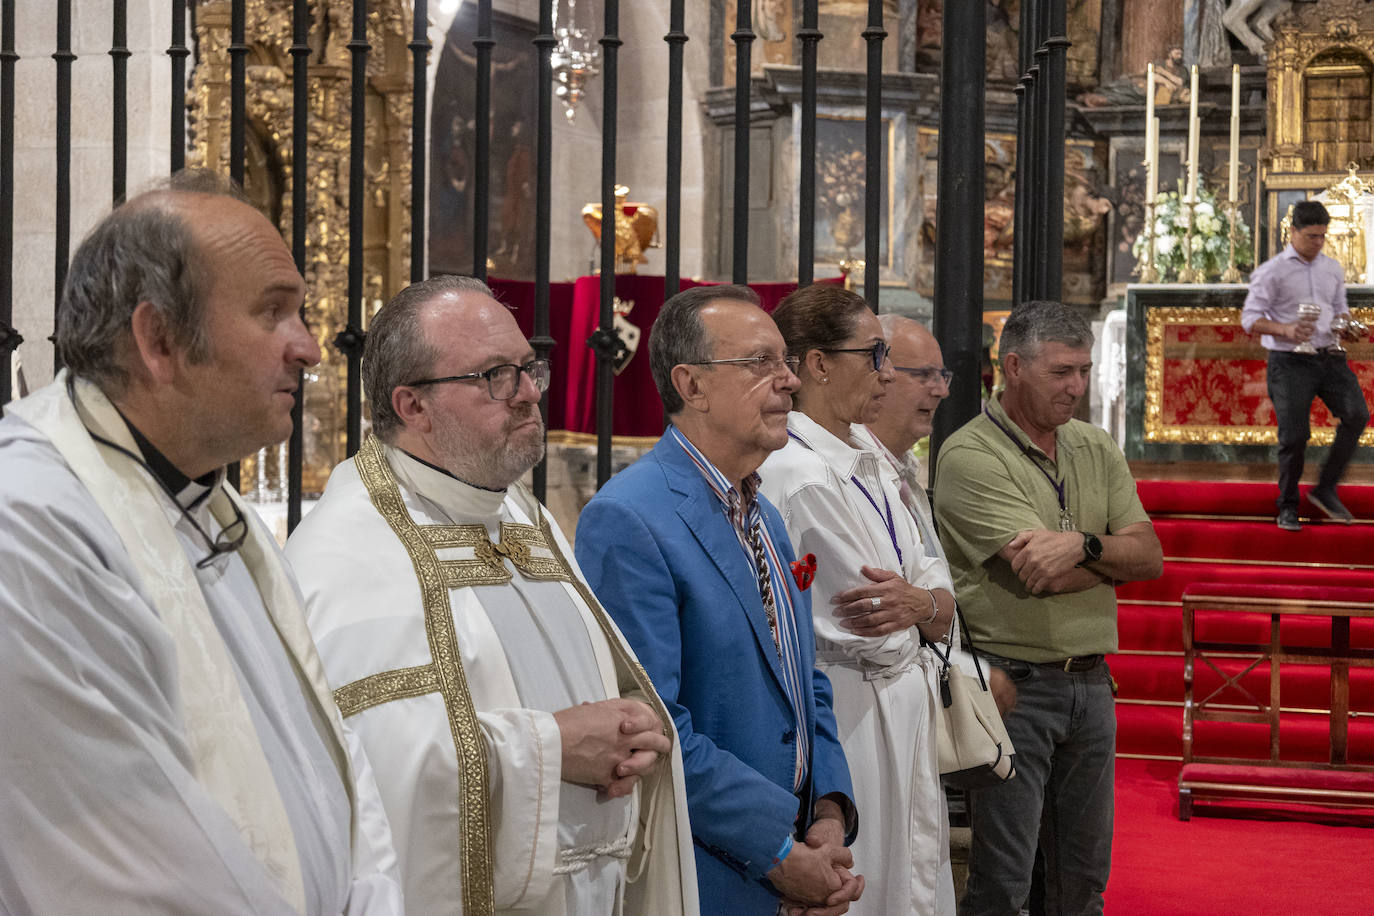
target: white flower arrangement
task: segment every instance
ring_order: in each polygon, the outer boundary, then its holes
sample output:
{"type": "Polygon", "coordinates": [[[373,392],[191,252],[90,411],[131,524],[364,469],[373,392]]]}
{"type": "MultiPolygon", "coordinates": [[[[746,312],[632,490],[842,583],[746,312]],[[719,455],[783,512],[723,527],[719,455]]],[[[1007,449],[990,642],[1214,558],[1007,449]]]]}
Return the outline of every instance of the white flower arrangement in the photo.
{"type": "MultiPolygon", "coordinates": [[[[1201,270],[1207,281],[1218,279],[1228,263],[1230,222],[1227,214],[1212,191],[1204,187],[1199,189],[1199,200],[1194,210],[1194,226],[1192,242],[1192,267],[1201,270]]],[[[1168,192],[1157,197],[1155,211],[1154,264],[1159,272],[1161,282],[1175,282],[1184,264],[1184,243],[1187,227],[1179,192],[1168,192]]],[[[1238,211],[1236,254],[1237,265],[1243,269],[1253,266],[1252,232],[1238,211]]],[[[1145,246],[1146,233],[1142,230],[1133,244],[1132,253],[1138,260],[1145,246]]]]}

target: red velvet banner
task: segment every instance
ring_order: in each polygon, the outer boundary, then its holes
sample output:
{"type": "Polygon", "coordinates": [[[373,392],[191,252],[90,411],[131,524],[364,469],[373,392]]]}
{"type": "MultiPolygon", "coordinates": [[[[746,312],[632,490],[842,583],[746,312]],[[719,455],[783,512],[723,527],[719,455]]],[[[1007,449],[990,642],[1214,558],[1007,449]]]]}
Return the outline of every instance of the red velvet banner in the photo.
{"type": "MultiPolygon", "coordinates": [[[[1248,444],[1276,444],[1276,423],[1266,384],[1267,351],[1239,325],[1239,308],[1152,308],[1147,311],[1147,353],[1145,431],[1147,441],[1160,442],[1248,444]]],[[[1366,400],[1374,404],[1374,343],[1348,343],[1351,367],[1360,381],[1366,400]]],[[[1313,443],[1329,445],[1333,435],[1333,421],[1324,404],[1317,400],[1312,409],[1313,443]]],[[[1374,444],[1374,430],[1367,430],[1362,443],[1374,444]]],[[[1357,317],[1369,321],[1361,308],[1357,317]]]]}
{"type": "MultiPolygon", "coordinates": [[[[571,283],[552,283],[550,294],[550,334],[557,342],[551,354],[552,375],[549,393],[549,430],[588,435],[596,434],[595,354],[585,343],[599,324],[600,278],[588,276],[571,283]]],[[[617,275],[615,296],[625,303],[634,303],[625,318],[642,331],[637,350],[613,384],[613,436],[655,438],[663,431],[663,410],[649,369],[648,348],[650,329],[664,300],[665,278],[661,276],[617,275]]],[[[513,309],[526,337],[533,333],[534,283],[494,279],[489,282],[498,299],[513,309]]],[[[797,287],[796,282],[750,283],[768,312],[797,287]]],[[[815,281],[822,284],[841,285],[840,277],[815,281]]],[[[682,289],[707,284],[684,279],[682,289]]]]}

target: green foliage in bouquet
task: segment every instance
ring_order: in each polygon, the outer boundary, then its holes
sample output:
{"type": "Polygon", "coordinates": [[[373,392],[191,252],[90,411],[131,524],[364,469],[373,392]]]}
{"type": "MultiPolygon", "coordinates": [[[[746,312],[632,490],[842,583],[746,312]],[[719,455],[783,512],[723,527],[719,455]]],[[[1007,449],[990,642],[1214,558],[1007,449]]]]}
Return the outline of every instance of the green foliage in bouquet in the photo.
{"type": "MultiPolygon", "coordinates": [[[[1192,245],[1192,266],[1202,271],[1207,281],[1217,280],[1228,265],[1230,224],[1226,207],[1211,190],[1199,187],[1199,203],[1194,212],[1195,222],[1192,245]]],[[[1187,226],[1179,192],[1167,192],[1157,198],[1155,212],[1154,263],[1159,272],[1161,282],[1176,282],[1184,265],[1184,242],[1187,226]]],[[[1236,263],[1243,272],[1253,267],[1254,256],[1251,230],[1238,210],[1238,231],[1236,243],[1236,263]]],[[[1138,259],[1146,243],[1146,233],[1142,230],[1134,242],[1132,253],[1138,259]]]]}

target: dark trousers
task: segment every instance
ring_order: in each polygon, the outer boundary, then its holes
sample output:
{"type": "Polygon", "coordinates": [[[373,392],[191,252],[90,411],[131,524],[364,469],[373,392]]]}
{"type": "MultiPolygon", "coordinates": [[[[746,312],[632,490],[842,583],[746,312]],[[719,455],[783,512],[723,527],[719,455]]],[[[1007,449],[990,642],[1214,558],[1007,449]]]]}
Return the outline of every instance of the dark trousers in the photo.
{"type": "Polygon", "coordinates": [[[972,840],[967,888],[959,907],[960,916],[1015,916],[1029,902],[1033,911],[1055,916],[1100,916],[1111,863],[1114,808],[1114,757],[1116,722],[1110,672],[1105,660],[1086,672],[1073,673],[986,654],[989,663],[1003,669],[1018,688],[1017,704],[1003,719],[1015,751],[1016,776],[1005,783],[967,792],[972,840]],[[1044,859],[1042,900],[1029,901],[1038,848],[1044,859]]]}
{"type": "Polygon", "coordinates": [[[1299,482],[1304,468],[1305,450],[1310,434],[1310,413],[1313,400],[1319,397],[1339,422],[1333,442],[1315,488],[1320,492],[1333,493],[1357,447],[1359,438],[1369,419],[1369,411],[1359,384],[1343,353],[1329,352],[1310,355],[1271,350],[1268,359],[1267,384],[1278,426],[1279,509],[1297,509],[1299,501],[1299,482]]]}

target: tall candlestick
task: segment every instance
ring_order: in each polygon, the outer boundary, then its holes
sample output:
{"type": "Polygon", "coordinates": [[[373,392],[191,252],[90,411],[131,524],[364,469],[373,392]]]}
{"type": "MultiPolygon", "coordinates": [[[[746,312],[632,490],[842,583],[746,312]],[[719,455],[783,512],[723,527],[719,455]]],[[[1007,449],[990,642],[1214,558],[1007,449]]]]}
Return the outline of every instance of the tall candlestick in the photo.
{"type": "Polygon", "coordinates": [[[1228,200],[1237,201],[1239,159],[1239,141],[1240,119],[1239,111],[1240,101],[1240,78],[1238,65],[1233,65],[1232,74],[1232,88],[1230,134],[1230,152],[1228,181],[1228,200]]]}
{"type": "Polygon", "coordinates": [[[1188,149],[1188,176],[1187,195],[1189,200],[1197,201],[1198,181],[1198,156],[1200,123],[1198,115],[1198,69],[1196,63],[1191,67],[1190,80],[1190,103],[1188,149]]]}

